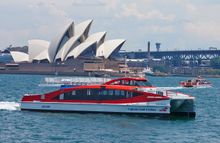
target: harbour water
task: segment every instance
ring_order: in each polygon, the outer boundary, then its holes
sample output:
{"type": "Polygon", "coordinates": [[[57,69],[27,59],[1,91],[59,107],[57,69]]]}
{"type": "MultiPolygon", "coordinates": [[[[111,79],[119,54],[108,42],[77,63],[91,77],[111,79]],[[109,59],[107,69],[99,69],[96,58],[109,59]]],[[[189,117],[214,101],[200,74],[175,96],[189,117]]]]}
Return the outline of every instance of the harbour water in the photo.
{"type": "MultiPolygon", "coordinates": [[[[193,88],[187,89],[176,89],[196,97],[196,109],[197,115],[195,119],[188,119],[176,118],[172,119],[150,118],[123,115],[89,114],[63,113],[59,113],[20,111],[19,108],[19,101],[25,93],[44,93],[55,89],[58,87],[41,87],[37,85],[46,77],[42,75],[7,75],[0,75],[0,142],[14,143],[15,142],[29,142],[33,143],[38,142],[79,142],[100,143],[126,142],[130,143],[157,142],[163,143],[180,142],[195,143],[193,142],[205,143],[209,142],[216,143],[220,141],[220,85],[220,79],[211,78],[207,79],[213,83],[213,88],[207,88],[197,89],[193,88]]],[[[179,81],[186,80],[186,77],[148,77],[153,85],[173,88],[178,86],[179,81]]]]}

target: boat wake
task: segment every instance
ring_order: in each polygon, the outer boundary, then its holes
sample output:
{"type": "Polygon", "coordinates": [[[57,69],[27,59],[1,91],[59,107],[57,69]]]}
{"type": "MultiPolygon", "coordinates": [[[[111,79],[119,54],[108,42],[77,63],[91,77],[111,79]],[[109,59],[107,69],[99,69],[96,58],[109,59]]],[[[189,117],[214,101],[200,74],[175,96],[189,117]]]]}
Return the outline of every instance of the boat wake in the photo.
{"type": "Polygon", "coordinates": [[[157,89],[162,90],[172,90],[183,89],[185,87],[179,87],[181,86],[177,87],[157,87],[157,89]]]}
{"type": "Polygon", "coordinates": [[[20,104],[16,102],[15,102],[1,101],[0,104],[0,110],[20,110],[20,104]]]}
{"type": "Polygon", "coordinates": [[[185,89],[197,89],[208,88],[212,88],[212,86],[205,86],[191,87],[184,87],[179,86],[175,87],[157,87],[158,90],[172,90],[185,89]]]}
{"type": "Polygon", "coordinates": [[[199,86],[197,87],[193,87],[196,88],[212,88],[212,86],[199,86]]]}

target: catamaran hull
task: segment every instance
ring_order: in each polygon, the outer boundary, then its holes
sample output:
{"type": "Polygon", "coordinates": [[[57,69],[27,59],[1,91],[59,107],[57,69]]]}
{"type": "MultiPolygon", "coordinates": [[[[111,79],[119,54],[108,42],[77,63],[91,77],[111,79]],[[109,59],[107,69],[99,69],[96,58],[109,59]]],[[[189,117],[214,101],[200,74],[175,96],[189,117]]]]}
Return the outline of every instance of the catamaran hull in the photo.
{"type": "Polygon", "coordinates": [[[195,117],[196,116],[195,107],[194,99],[171,99],[171,104],[170,102],[171,107],[170,111],[172,115],[183,116],[191,117],[195,117]]]}
{"type": "Polygon", "coordinates": [[[170,104],[160,105],[146,105],[122,104],[118,105],[106,104],[96,104],[68,103],[58,103],[52,102],[54,103],[44,102],[21,102],[21,110],[26,110],[45,111],[49,111],[68,112],[76,112],[101,113],[112,113],[139,114],[160,115],[158,114],[166,115],[170,114],[170,104]]]}
{"type": "Polygon", "coordinates": [[[151,115],[149,116],[156,115],[171,115],[178,116],[191,117],[195,117],[196,115],[195,109],[194,100],[187,100],[181,101],[181,105],[179,105],[179,100],[172,100],[171,99],[170,104],[163,105],[163,103],[158,103],[162,105],[146,105],[122,104],[118,105],[106,104],[97,104],[67,103],[58,103],[52,102],[54,103],[46,102],[22,102],[21,105],[21,110],[41,111],[60,112],[70,112],[91,113],[107,113],[128,114],[138,114],[151,115]]]}

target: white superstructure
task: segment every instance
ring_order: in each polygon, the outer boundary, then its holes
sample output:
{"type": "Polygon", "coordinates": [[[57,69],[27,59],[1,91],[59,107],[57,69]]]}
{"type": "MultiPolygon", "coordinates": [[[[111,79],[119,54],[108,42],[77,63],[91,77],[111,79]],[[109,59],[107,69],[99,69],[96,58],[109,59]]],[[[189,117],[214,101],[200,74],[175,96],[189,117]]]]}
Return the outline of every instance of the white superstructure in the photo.
{"type": "Polygon", "coordinates": [[[28,62],[29,60],[29,55],[23,52],[13,51],[10,52],[12,57],[14,61],[21,62],[28,62]]]}

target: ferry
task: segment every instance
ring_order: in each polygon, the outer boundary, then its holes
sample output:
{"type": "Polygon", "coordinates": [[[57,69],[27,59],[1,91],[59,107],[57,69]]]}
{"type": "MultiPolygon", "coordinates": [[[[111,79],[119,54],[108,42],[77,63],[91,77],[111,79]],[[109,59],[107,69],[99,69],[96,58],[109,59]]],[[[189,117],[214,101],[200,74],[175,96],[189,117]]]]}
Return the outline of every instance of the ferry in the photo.
{"type": "Polygon", "coordinates": [[[212,87],[212,86],[211,82],[210,82],[203,78],[199,76],[199,77],[185,81],[181,81],[180,84],[180,86],[185,87],[199,87],[197,88],[202,87],[212,87]]]}
{"type": "Polygon", "coordinates": [[[129,78],[125,77],[111,80],[102,84],[96,84],[73,86],[62,88],[53,92],[48,93],[44,94],[35,94],[37,95],[28,94],[24,95],[21,101],[21,110],[46,111],[76,112],[103,113],[135,114],[144,115],[176,115],[182,115],[190,117],[195,117],[194,102],[194,97],[189,96],[181,93],[164,91],[158,91],[156,87],[152,86],[146,79],[142,78],[129,78]]]}

